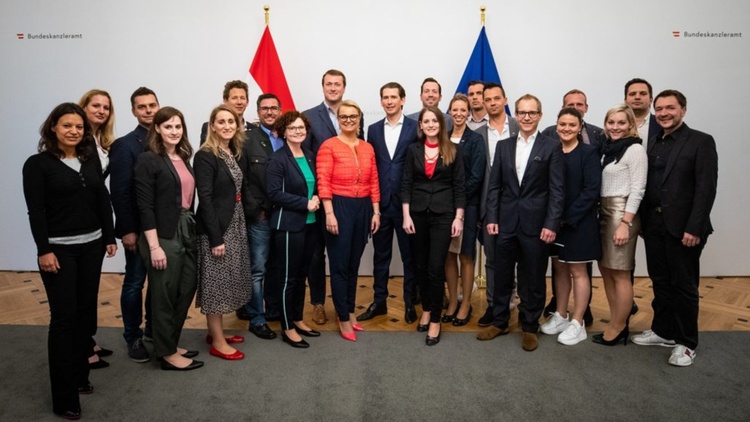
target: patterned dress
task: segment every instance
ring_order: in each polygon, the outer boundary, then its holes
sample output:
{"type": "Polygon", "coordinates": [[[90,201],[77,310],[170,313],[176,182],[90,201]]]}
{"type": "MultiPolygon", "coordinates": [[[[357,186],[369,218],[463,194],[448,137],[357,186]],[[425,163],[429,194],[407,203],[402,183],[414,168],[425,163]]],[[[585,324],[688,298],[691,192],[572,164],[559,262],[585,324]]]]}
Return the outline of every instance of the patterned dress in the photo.
{"type": "MultiPolygon", "coordinates": [[[[217,258],[213,256],[207,235],[198,235],[198,257],[199,281],[196,302],[196,307],[201,307],[201,314],[228,314],[243,306],[250,300],[252,292],[252,285],[249,247],[245,220],[242,202],[238,201],[235,206],[235,210],[230,223],[224,235],[225,255],[217,258]]],[[[223,150],[219,148],[219,157],[228,167],[233,176],[237,194],[240,194],[243,180],[243,174],[236,160],[223,150]]]]}

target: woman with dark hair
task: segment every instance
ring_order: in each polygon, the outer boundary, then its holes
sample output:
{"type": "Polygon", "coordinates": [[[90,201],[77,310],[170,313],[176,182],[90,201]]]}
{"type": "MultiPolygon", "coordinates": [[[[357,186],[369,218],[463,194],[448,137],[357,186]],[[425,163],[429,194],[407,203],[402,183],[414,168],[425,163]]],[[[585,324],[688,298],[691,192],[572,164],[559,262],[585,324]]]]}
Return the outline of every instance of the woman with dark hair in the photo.
{"type": "Polygon", "coordinates": [[[462,154],[448,138],[442,112],[437,107],[429,106],[420,111],[418,133],[421,142],[410,144],[405,158],[401,192],[403,212],[403,229],[409,234],[412,257],[415,267],[416,279],[422,293],[423,312],[417,327],[418,332],[427,332],[426,343],[430,347],[440,342],[441,328],[441,316],[445,277],[445,264],[451,237],[460,237],[463,231],[465,200],[465,178],[462,154]]]}
{"type": "Polygon", "coordinates": [[[342,338],[351,341],[357,341],[355,332],[364,330],[359,324],[351,322],[355,319],[356,286],[360,261],[366,245],[369,233],[375,233],[380,225],[380,191],[374,149],[370,144],[357,137],[362,116],[361,108],[353,101],[344,99],[339,106],[337,117],[341,130],[340,135],[327,140],[321,145],[316,158],[319,196],[324,206],[326,228],[325,243],[328,250],[332,297],[339,322],[339,326],[342,338]]]}
{"type": "Polygon", "coordinates": [[[608,303],[610,307],[611,316],[604,332],[593,336],[593,341],[602,345],[613,346],[623,339],[623,344],[627,344],[629,333],[629,320],[633,303],[633,288],[630,275],[635,266],[635,251],[637,239],[640,229],[640,219],[637,212],[644,194],[647,180],[648,164],[648,157],[639,137],[632,109],[624,104],[611,109],[606,113],[604,127],[606,138],[602,148],[602,161],[601,208],[600,212],[602,256],[598,263],[603,280],[608,303]]]}
{"type": "Polygon", "coordinates": [[[565,169],[565,200],[561,225],[550,253],[555,271],[553,286],[557,300],[557,310],[541,327],[542,332],[549,335],[558,334],[557,341],[565,345],[575,345],[587,338],[583,316],[589,301],[591,280],[588,275],[587,264],[599,258],[601,254],[597,208],[601,184],[601,165],[596,147],[584,144],[580,134],[583,121],[580,112],[574,108],[563,108],[558,115],[556,131],[562,144],[563,158],[565,169]],[[574,311],[569,315],[567,306],[572,289],[574,300],[574,311]]]}
{"type": "Polygon", "coordinates": [[[319,240],[319,231],[316,221],[316,212],[320,206],[320,201],[315,188],[315,164],[312,152],[301,147],[310,126],[306,117],[297,111],[290,111],[285,113],[276,120],[274,130],[286,141],[283,147],[271,155],[267,170],[266,189],[269,198],[273,204],[273,209],[270,219],[270,225],[274,230],[274,251],[272,255],[277,263],[273,266],[277,271],[275,279],[282,283],[282,340],[294,348],[306,348],[310,345],[299,336],[316,337],[320,336],[320,332],[312,329],[303,320],[305,289],[305,279],[308,274],[312,257],[319,240]]]}
{"type": "Polygon", "coordinates": [[[161,369],[166,370],[191,370],[203,366],[203,362],[191,359],[199,353],[178,347],[182,328],[195,293],[197,281],[197,265],[193,209],[195,181],[189,159],[193,151],[187,137],[187,131],[182,113],[173,107],[163,107],[155,114],[148,136],[149,150],[139,155],[135,168],[135,188],[143,234],[139,240],[139,249],[148,268],[148,284],[151,297],[154,353],[161,361],[161,369]]]}
{"type": "Polygon", "coordinates": [[[449,136],[450,141],[455,144],[463,157],[463,163],[465,178],[465,194],[466,202],[462,235],[452,238],[447,257],[445,268],[449,297],[449,306],[441,321],[447,323],[451,322],[455,326],[462,326],[468,323],[472,314],[471,299],[474,283],[474,274],[479,206],[486,162],[486,147],[482,137],[467,127],[467,122],[469,115],[469,98],[462,94],[456,94],[449,104],[449,113],[453,119],[453,128],[449,136]],[[458,261],[460,261],[460,285],[462,292],[462,301],[459,306],[458,291],[459,268],[458,261]]]}
{"type": "Polygon", "coordinates": [[[79,395],[94,392],[88,379],[89,373],[87,358],[91,350],[91,326],[97,323],[97,299],[103,256],[113,257],[117,250],[108,193],[103,181],[101,166],[96,156],[95,144],[83,108],[73,103],[65,103],[57,106],[49,115],[40,130],[39,153],[30,157],[23,166],[23,185],[32,234],[36,243],[40,273],[47,295],[51,316],[48,338],[48,347],[53,409],[54,413],[67,419],[79,419],[81,415],[79,395]]]}
{"type": "Polygon", "coordinates": [[[245,138],[244,131],[238,130],[239,119],[235,112],[224,104],[212,110],[208,123],[206,141],[195,155],[194,168],[199,201],[196,229],[198,236],[198,264],[199,280],[196,304],[206,316],[209,334],[205,340],[210,343],[209,354],[228,360],[238,360],[244,358],[244,353],[232,347],[228,343],[241,343],[245,339],[239,335],[225,338],[222,324],[223,314],[232,313],[249,301],[252,293],[250,255],[242,198],[247,196],[247,186],[244,182],[242,170],[242,148],[245,138]]]}

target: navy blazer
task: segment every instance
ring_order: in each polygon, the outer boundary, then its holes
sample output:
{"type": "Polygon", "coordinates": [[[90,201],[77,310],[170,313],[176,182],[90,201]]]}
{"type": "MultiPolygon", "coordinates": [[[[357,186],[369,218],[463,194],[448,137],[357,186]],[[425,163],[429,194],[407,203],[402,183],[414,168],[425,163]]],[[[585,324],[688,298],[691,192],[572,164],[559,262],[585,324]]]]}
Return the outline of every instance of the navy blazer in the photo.
{"type": "Polygon", "coordinates": [[[417,122],[405,116],[397,145],[392,159],[385,142],[385,118],[368,127],[367,140],[374,148],[380,185],[380,193],[381,197],[380,204],[381,210],[385,209],[393,201],[399,208],[401,204],[400,192],[403,170],[403,166],[407,148],[411,144],[418,141],[417,134],[417,122]]]}
{"type": "MultiPolygon", "coordinates": [[[[135,184],[142,231],[156,229],[159,238],[174,238],[182,209],[182,189],[179,176],[169,157],[156,154],[150,150],[139,155],[135,168],[135,184]]],[[[194,175],[190,164],[186,162],[187,169],[194,175]]],[[[190,206],[190,210],[193,210],[194,199],[190,206]]]]}
{"type": "Polygon", "coordinates": [[[463,160],[465,176],[465,193],[467,205],[479,205],[485,174],[487,155],[486,146],[482,136],[472,130],[467,126],[464,131],[460,140],[457,146],[463,156],[463,160]]]}
{"type": "Polygon", "coordinates": [[[564,166],[562,150],[560,142],[537,133],[522,180],[518,180],[515,161],[517,136],[499,142],[496,149],[488,188],[486,224],[499,224],[499,230],[503,233],[518,234],[522,232],[529,236],[539,236],[543,228],[558,232],[564,204],[564,166]]]}
{"type": "MultiPolygon", "coordinates": [[[[305,228],[309,211],[307,207],[309,199],[309,192],[307,182],[301,169],[288,145],[284,144],[282,148],[272,154],[268,164],[268,172],[266,180],[266,188],[269,198],[273,205],[273,209],[269,222],[271,227],[277,230],[295,232],[301,231],[305,228]]],[[[313,153],[304,147],[303,152],[313,174],[316,175],[316,171],[313,153]]],[[[314,190],[313,194],[318,193],[314,190]]]]}
{"type": "MultiPolygon", "coordinates": [[[[662,129],[657,120],[654,114],[650,114],[649,121],[649,125],[648,138],[647,142],[649,141],[658,134],[661,130],[662,129]]],[[[648,147],[648,143],[647,146],[645,147],[648,147]]]]}
{"type": "MultiPolygon", "coordinates": [[[[316,155],[320,145],[327,140],[338,135],[333,124],[330,119],[326,103],[322,102],[321,104],[303,112],[310,124],[310,129],[304,142],[303,147],[310,150],[316,155]]],[[[359,139],[364,139],[364,116],[360,120],[360,125],[357,137],[359,139]]]]}
{"type": "MultiPolygon", "coordinates": [[[[671,235],[682,240],[685,232],[704,238],[713,232],[710,215],[717,191],[718,167],[718,157],[714,138],[710,135],[690,128],[684,123],[672,135],[677,138],[668,158],[662,181],[660,200],[660,204],[649,204],[648,185],[640,209],[645,210],[657,206],[662,208],[664,224],[671,235]]],[[[649,142],[647,148],[650,153],[657,138],[663,137],[663,130],[659,130],[653,142],[649,142]]],[[[645,224],[650,212],[641,212],[645,224]]]]}
{"type": "Polygon", "coordinates": [[[565,196],[563,218],[565,224],[577,230],[580,223],[588,218],[592,221],[596,221],[597,209],[601,190],[602,168],[599,153],[593,145],[579,143],[576,149],[564,155],[565,171],[565,196]]]}
{"type": "Polygon", "coordinates": [[[115,214],[115,236],[121,238],[128,233],[140,233],[140,221],[134,181],[134,168],[139,155],[147,149],[147,140],[148,128],[138,125],[134,130],[114,142],[109,151],[110,193],[112,206],[115,214]]]}
{"type": "MultiPolygon", "coordinates": [[[[486,217],[487,203],[487,196],[489,185],[491,165],[490,149],[488,135],[488,125],[486,124],[476,129],[476,131],[483,139],[485,143],[486,162],[481,194],[480,198],[479,219],[481,221],[485,221],[486,217]]],[[[518,133],[518,123],[514,117],[507,115],[509,129],[509,137],[515,137],[518,133]]]]}
{"type": "Polygon", "coordinates": [[[438,159],[432,178],[428,178],[425,172],[424,145],[423,141],[409,145],[404,164],[404,169],[401,192],[402,202],[410,204],[410,212],[419,212],[428,211],[436,213],[446,213],[453,212],[458,208],[465,208],[465,180],[463,160],[460,150],[456,149],[455,160],[449,165],[445,166],[441,155],[438,159]]]}
{"type": "MultiPolygon", "coordinates": [[[[208,234],[209,243],[212,248],[224,244],[224,235],[233,217],[237,200],[237,195],[234,178],[227,164],[210,150],[200,149],[195,155],[193,163],[195,176],[195,182],[199,199],[196,223],[196,234],[208,234]]],[[[240,196],[245,197],[249,195],[246,183],[243,178],[240,196]]]]}
{"type": "MultiPolygon", "coordinates": [[[[604,142],[605,136],[602,128],[591,124],[584,121],[583,127],[587,134],[589,139],[590,145],[594,146],[599,154],[601,154],[601,148],[604,142]]],[[[542,134],[555,140],[559,142],[559,136],[556,131],[556,124],[548,127],[541,132],[542,134]]]]}

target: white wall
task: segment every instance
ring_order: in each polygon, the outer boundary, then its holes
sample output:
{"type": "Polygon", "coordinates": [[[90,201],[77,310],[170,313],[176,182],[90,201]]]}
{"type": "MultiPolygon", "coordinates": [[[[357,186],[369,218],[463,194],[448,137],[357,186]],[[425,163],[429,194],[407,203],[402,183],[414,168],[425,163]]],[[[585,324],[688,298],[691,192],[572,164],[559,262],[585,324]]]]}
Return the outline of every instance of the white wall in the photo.
{"type": "MultiPolygon", "coordinates": [[[[197,144],[199,127],[220,99],[223,83],[233,78],[251,82],[251,99],[261,93],[246,73],[264,28],[263,3],[271,5],[271,29],[298,109],[307,109],[321,102],[320,76],[328,67],[345,71],[349,84],[346,96],[359,102],[365,111],[366,125],[383,117],[377,91],[384,82],[400,81],[407,89],[406,112],[419,109],[418,91],[422,78],[432,75],[443,83],[445,107],[461,76],[479,31],[479,5],[487,5],[487,32],[509,99],[531,91],[542,99],[546,112],[541,126],[552,124],[563,93],[574,87],[587,91],[590,109],[586,119],[599,126],[607,108],[623,100],[623,83],[636,75],[650,80],[656,92],[668,88],[680,89],[688,98],[687,124],[714,135],[718,145],[720,161],[719,193],[712,215],[716,231],[703,255],[703,275],[749,275],[750,262],[744,249],[749,232],[746,222],[750,196],[743,168],[749,157],[750,142],[735,139],[746,118],[747,79],[750,4],[741,0],[693,1],[678,0],[613,2],[592,0],[482,1],[419,0],[301,1],[183,1],[5,0],[0,5],[0,27],[5,29],[0,41],[3,62],[0,81],[0,166],[2,209],[0,253],[0,270],[35,269],[35,250],[28,225],[21,186],[21,168],[25,159],[35,152],[39,126],[53,107],[62,101],[76,101],[84,91],[95,87],[108,90],[115,101],[118,137],[130,131],[137,124],[129,111],[129,94],[141,84],[156,90],[162,105],[174,105],[185,113],[190,136],[197,144]],[[742,32],[745,37],[732,39],[672,37],[672,30],[742,32]],[[60,33],[83,34],[80,40],[18,40],[15,34],[60,33]]],[[[106,261],[105,271],[122,271],[122,256],[106,261]]],[[[645,274],[645,261],[640,254],[638,274],[645,274]]],[[[362,271],[369,271],[369,251],[362,271]]],[[[252,106],[245,117],[255,119],[252,106]]]]}

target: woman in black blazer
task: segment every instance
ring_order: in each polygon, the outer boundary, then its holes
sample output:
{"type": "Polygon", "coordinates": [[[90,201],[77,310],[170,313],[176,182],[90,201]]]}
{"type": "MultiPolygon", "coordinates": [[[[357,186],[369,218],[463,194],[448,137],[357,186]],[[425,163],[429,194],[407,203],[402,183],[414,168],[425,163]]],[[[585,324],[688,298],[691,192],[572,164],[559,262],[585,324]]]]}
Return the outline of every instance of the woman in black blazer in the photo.
{"type": "Polygon", "coordinates": [[[199,280],[196,304],[206,316],[209,333],[206,340],[210,345],[209,354],[228,360],[240,360],[245,354],[228,344],[244,342],[244,338],[240,336],[225,337],[222,325],[223,316],[244,306],[250,299],[252,292],[252,283],[250,263],[250,253],[242,198],[249,196],[242,170],[242,155],[245,132],[238,130],[239,116],[230,108],[222,104],[212,111],[209,119],[206,139],[194,159],[194,166],[199,203],[196,230],[198,237],[198,266],[199,280]]]}
{"type": "Polygon", "coordinates": [[[541,326],[541,332],[550,335],[557,335],[557,342],[566,345],[575,345],[587,338],[583,316],[588,306],[591,284],[586,265],[600,257],[601,251],[597,210],[601,184],[601,166],[596,146],[584,144],[580,134],[583,122],[581,114],[574,108],[565,108],[559,111],[556,130],[562,145],[565,169],[565,199],[561,226],[550,252],[555,272],[553,283],[557,306],[555,313],[541,326]],[[568,304],[571,290],[574,298],[574,308],[569,315],[568,304]]]}
{"type": "Polygon", "coordinates": [[[316,212],[320,207],[320,201],[316,193],[315,165],[312,152],[301,147],[311,126],[306,117],[297,111],[289,111],[280,116],[275,123],[275,131],[286,140],[286,144],[270,157],[266,178],[266,191],[273,205],[273,209],[270,220],[270,225],[274,231],[274,251],[272,255],[276,261],[274,268],[277,272],[275,279],[282,283],[282,340],[295,348],[306,348],[310,345],[299,336],[315,337],[320,336],[319,332],[310,328],[303,320],[305,292],[305,279],[308,274],[313,253],[319,240],[319,230],[316,224],[316,212]]]}
{"type": "Polygon", "coordinates": [[[195,186],[193,171],[188,161],[193,151],[188,139],[182,113],[173,107],[163,107],[156,113],[148,136],[149,150],[139,155],[135,168],[135,188],[143,234],[139,241],[139,249],[148,268],[148,285],[151,296],[154,354],[161,359],[162,370],[190,370],[203,366],[203,362],[191,359],[199,353],[177,347],[183,325],[194,296],[197,282],[195,235],[193,209],[195,186]]]}
{"type": "Polygon", "coordinates": [[[445,265],[449,297],[449,306],[441,321],[447,323],[451,322],[455,326],[462,326],[468,323],[472,314],[471,299],[474,283],[474,263],[476,252],[477,229],[481,191],[484,180],[487,154],[484,140],[479,134],[468,128],[466,124],[469,114],[469,98],[462,94],[456,94],[449,104],[449,111],[454,123],[453,128],[449,136],[450,140],[455,144],[463,157],[463,164],[465,175],[465,193],[466,201],[463,235],[452,239],[445,265]],[[458,296],[459,276],[459,268],[458,261],[460,261],[460,283],[462,291],[462,301],[459,308],[458,296]]]}
{"type": "Polygon", "coordinates": [[[38,263],[50,310],[50,323],[48,335],[49,364],[53,409],[54,413],[67,419],[79,419],[81,415],[79,395],[93,393],[93,387],[88,381],[89,371],[87,357],[91,351],[91,327],[96,325],[98,290],[104,254],[114,256],[116,249],[111,209],[94,140],[83,109],[74,103],[63,103],[54,108],[40,129],[39,153],[30,157],[23,166],[23,186],[32,234],[37,247],[38,263]]]}
{"type": "Polygon", "coordinates": [[[416,330],[427,333],[426,344],[430,346],[439,343],[441,330],[440,326],[445,278],[445,262],[451,238],[461,236],[463,229],[465,198],[465,185],[464,168],[461,153],[448,139],[443,114],[438,108],[430,106],[420,111],[418,134],[421,141],[410,145],[405,158],[401,192],[403,204],[403,228],[410,236],[410,243],[417,281],[421,289],[423,313],[416,330]]]}

